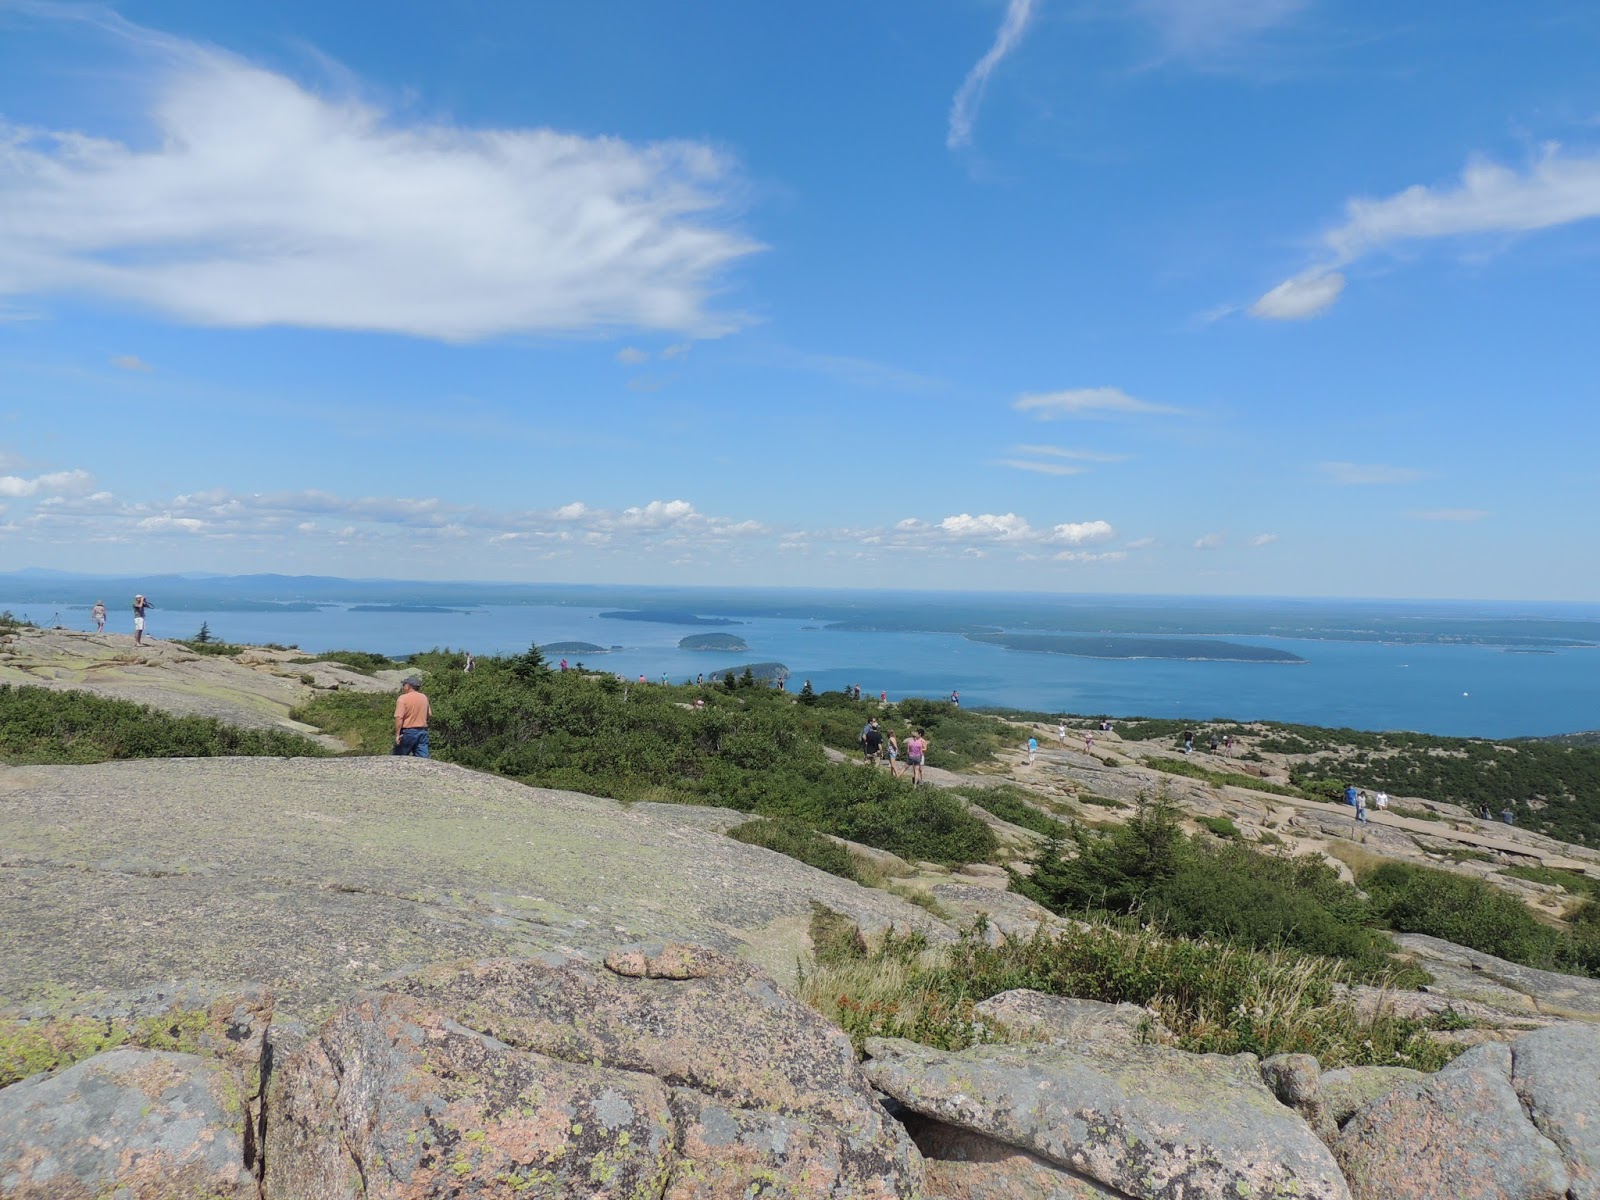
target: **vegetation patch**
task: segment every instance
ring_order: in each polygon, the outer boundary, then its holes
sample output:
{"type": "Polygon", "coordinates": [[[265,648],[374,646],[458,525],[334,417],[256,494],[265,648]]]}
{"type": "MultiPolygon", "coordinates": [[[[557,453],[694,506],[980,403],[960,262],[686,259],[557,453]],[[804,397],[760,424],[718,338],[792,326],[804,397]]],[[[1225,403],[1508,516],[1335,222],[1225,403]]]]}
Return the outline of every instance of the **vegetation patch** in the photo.
{"type": "MultiPolygon", "coordinates": [[[[520,655],[479,658],[473,673],[463,672],[459,655],[440,650],[413,656],[433,708],[430,741],[437,758],[535,784],[626,800],[642,799],[727,806],[890,851],[904,858],[956,864],[990,859],[998,848],[992,832],[955,797],[889,777],[887,770],[829,762],[822,746],[841,743],[853,750],[870,707],[827,692],[809,706],[752,679],[705,686],[629,685],[608,674],[552,671],[537,647],[520,655]]],[[[368,753],[387,753],[392,745],[393,696],[334,693],[317,696],[294,714],[368,753]]],[[[947,766],[935,739],[931,761],[947,766]]],[[[974,725],[1000,723],[973,717],[974,725]]]]}
{"type": "Polygon", "coordinates": [[[762,819],[745,822],[728,830],[728,836],[738,841],[772,850],[837,876],[858,881],[855,856],[845,847],[818,833],[809,826],[787,818],[762,819]]]}
{"type": "Polygon", "coordinates": [[[370,676],[374,675],[380,670],[394,669],[403,666],[403,663],[379,654],[362,651],[341,649],[314,654],[301,661],[310,662],[331,662],[343,665],[359,673],[370,676]]]}
{"type": "Polygon", "coordinates": [[[1325,1069],[1346,1065],[1404,1065],[1432,1071],[1452,1059],[1463,1047],[1437,1045],[1426,1022],[1382,1015],[1364,1016],[1335,994],[1335,985],[1354,978],[1343,964],[1281,951],[1259,951],[1211,942],[1168,939],[1149,928],[1120,928],[1104,923],[991,944],[980,922],[951,946],[932,947],[921,936],[888,934],[871,945],[835,934],[828,943],[836,952],[809,965],[799,981],[802,997],[846,1031],[858,1047],[869,1037],[903,1037],[950,1051],[1006,1038],[1004,1029],[975,1015],[974,1006],[984,999],[1015,988],[1150,1007],[1184,1050],[1230,1054],[1249,1051],[1261,1056],[1291,1052],[1313,1053],[1325,1069]]]}
{"type": "Polygon", "coordinates": [[[1200,816],[1195,818],[1196,823],[1218,837],[1227,840],[1238,840],[1242,838],[1242,833],[1232,819],[1226,816],[1200,816]]]}
{"type": "Polygon", "coordinates": [[[207,717],[170,715],[147,706],[76,691],[54,691],[37,687],[0,684],[0,760],[16,764],[95,763],[121,759],[233,756],[238,755],[298,757],[327,755],[327,751],[313,741],[288,731],[245,729],[207,717]]]}
{"type": "Polygon", "coordinates": [[[1276,795],[1299,797],[1303,794],[1299,788],[1276,784],[1248,774],[1213,770],[1189,759],[1175,759],[1160,757],[1142,759],[1142,765],[1170,774],[1194,778],[1215,786],[1233,786],[1276,795]]]}
{"type": "Polygon", "coordinates": [[[1062,837],[1068,834],[1068,825],[1040,810],[1035,802],[1030,802],[1032,794],[1007,784],[990,788],[958,789],[969,801],[1008,823],[1052,837],[1062,837]]]}

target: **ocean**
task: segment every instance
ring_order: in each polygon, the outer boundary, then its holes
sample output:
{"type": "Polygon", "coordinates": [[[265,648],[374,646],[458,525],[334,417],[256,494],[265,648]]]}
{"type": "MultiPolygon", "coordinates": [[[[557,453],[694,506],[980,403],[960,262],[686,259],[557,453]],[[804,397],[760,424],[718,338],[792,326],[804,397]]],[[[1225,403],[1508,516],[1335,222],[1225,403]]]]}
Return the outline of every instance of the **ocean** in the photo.
{"type": "MultiPolygon", "coordinates": [[[[175,577],[143,585],[151,597],[150,637],[192,637],[204,621],[216,638],[238,642],[294,644],[310,652],[344,648],[402,655],[435,647],[467,648],[480,655],[522,651],[531,643],[582,641],[608,648],[606,653],[551,655],[628,676],[677,682],[753,662],[781,662],[789,668],[791,691],[808,678],[819,691],[859,684],[867,695],[943,697],[958,689],[963,705],[1116,716],[1265,719],[1317,725],[1503,738],[1600,729],[1600,605],[951,594],[717,589],[588,588],[287,579],[279,577],[192,580],[175,577]],[[969,640],[961,630],[1011,637],[1020,632],[1123,657],[1044,653],[969,640]],[[725,652],[680,650],[679,638],[708,631],[736,635],[749,650],[725,652]],[[666,617],[652,622],[602,615],[622,609],[666,617]]],[[[110,581],[31,581],[4,589],[23,598],[0,606],[43,623],[89,628],[88,605],[104,593],[113,631],[130,632],[131,618],[110,581]]]]}

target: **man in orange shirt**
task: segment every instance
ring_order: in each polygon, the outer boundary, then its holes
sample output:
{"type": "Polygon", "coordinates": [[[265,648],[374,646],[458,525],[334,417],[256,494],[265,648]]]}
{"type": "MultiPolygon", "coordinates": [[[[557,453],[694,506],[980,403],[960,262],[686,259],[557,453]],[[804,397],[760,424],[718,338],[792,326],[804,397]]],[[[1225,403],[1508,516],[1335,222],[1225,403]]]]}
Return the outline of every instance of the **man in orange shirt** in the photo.
{"type": "Polygon", "coordinates": [[[402,691],[395,708],[395,740],[391,755],[429,757],[428,727],[431,711],[427,697],[420,691],[421,681],[417,676],[410,676],[402,681],[402,691]]]}

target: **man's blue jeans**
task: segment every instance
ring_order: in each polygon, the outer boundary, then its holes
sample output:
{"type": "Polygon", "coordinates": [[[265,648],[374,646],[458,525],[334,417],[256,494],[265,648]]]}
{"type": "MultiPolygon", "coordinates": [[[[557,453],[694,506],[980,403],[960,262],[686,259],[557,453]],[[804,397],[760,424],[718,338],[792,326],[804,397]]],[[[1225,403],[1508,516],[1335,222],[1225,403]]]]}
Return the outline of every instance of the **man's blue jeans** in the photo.
{"type": "Polygon", "coordinates": [[[430,757],[429,749],[428,730],[424,728],[411,728],[402,730],[400,737],[393,747],[391,755],[430,757]]]}

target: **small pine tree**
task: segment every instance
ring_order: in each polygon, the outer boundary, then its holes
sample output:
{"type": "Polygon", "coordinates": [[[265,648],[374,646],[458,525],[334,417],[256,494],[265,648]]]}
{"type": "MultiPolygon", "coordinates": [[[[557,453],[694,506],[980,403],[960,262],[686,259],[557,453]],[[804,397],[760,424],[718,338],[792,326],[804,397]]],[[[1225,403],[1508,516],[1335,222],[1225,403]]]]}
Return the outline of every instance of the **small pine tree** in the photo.
{"type": "Polygon", "coordinates": [[[202,625],[193,640],[198,644],[204,645],[210,643],[214,640],[209,628],[208,623],[203,621],[202,625]]]}
{"type": "Polygon", "coordinates": [[[747,666],[739,680],[739,686],[746,688],[753,688],[756,684],[756,679],[752,667],[747,666]]]}
{"type": "Polygon", "coordinates": [[[815,705],[817,699],[816,694],[809,679],[806,679],[802,688],[798,694],[798,700],[801,704],[809,706],[815,705]]]}
{"type": "Polygon", "coordinates": [[[733,672],[730,670],[726,672],[723,682],[725,689],[730,693],[735,691],[737,687],[737,681],[733,672]]]}
{"type": "Polygon", "coordinates": [[[551,669],[537,643],[531,643],[527,651],[511,660],[511,673],[521,681],[531,683],[546,677],[551,673],[551,669]]]}

